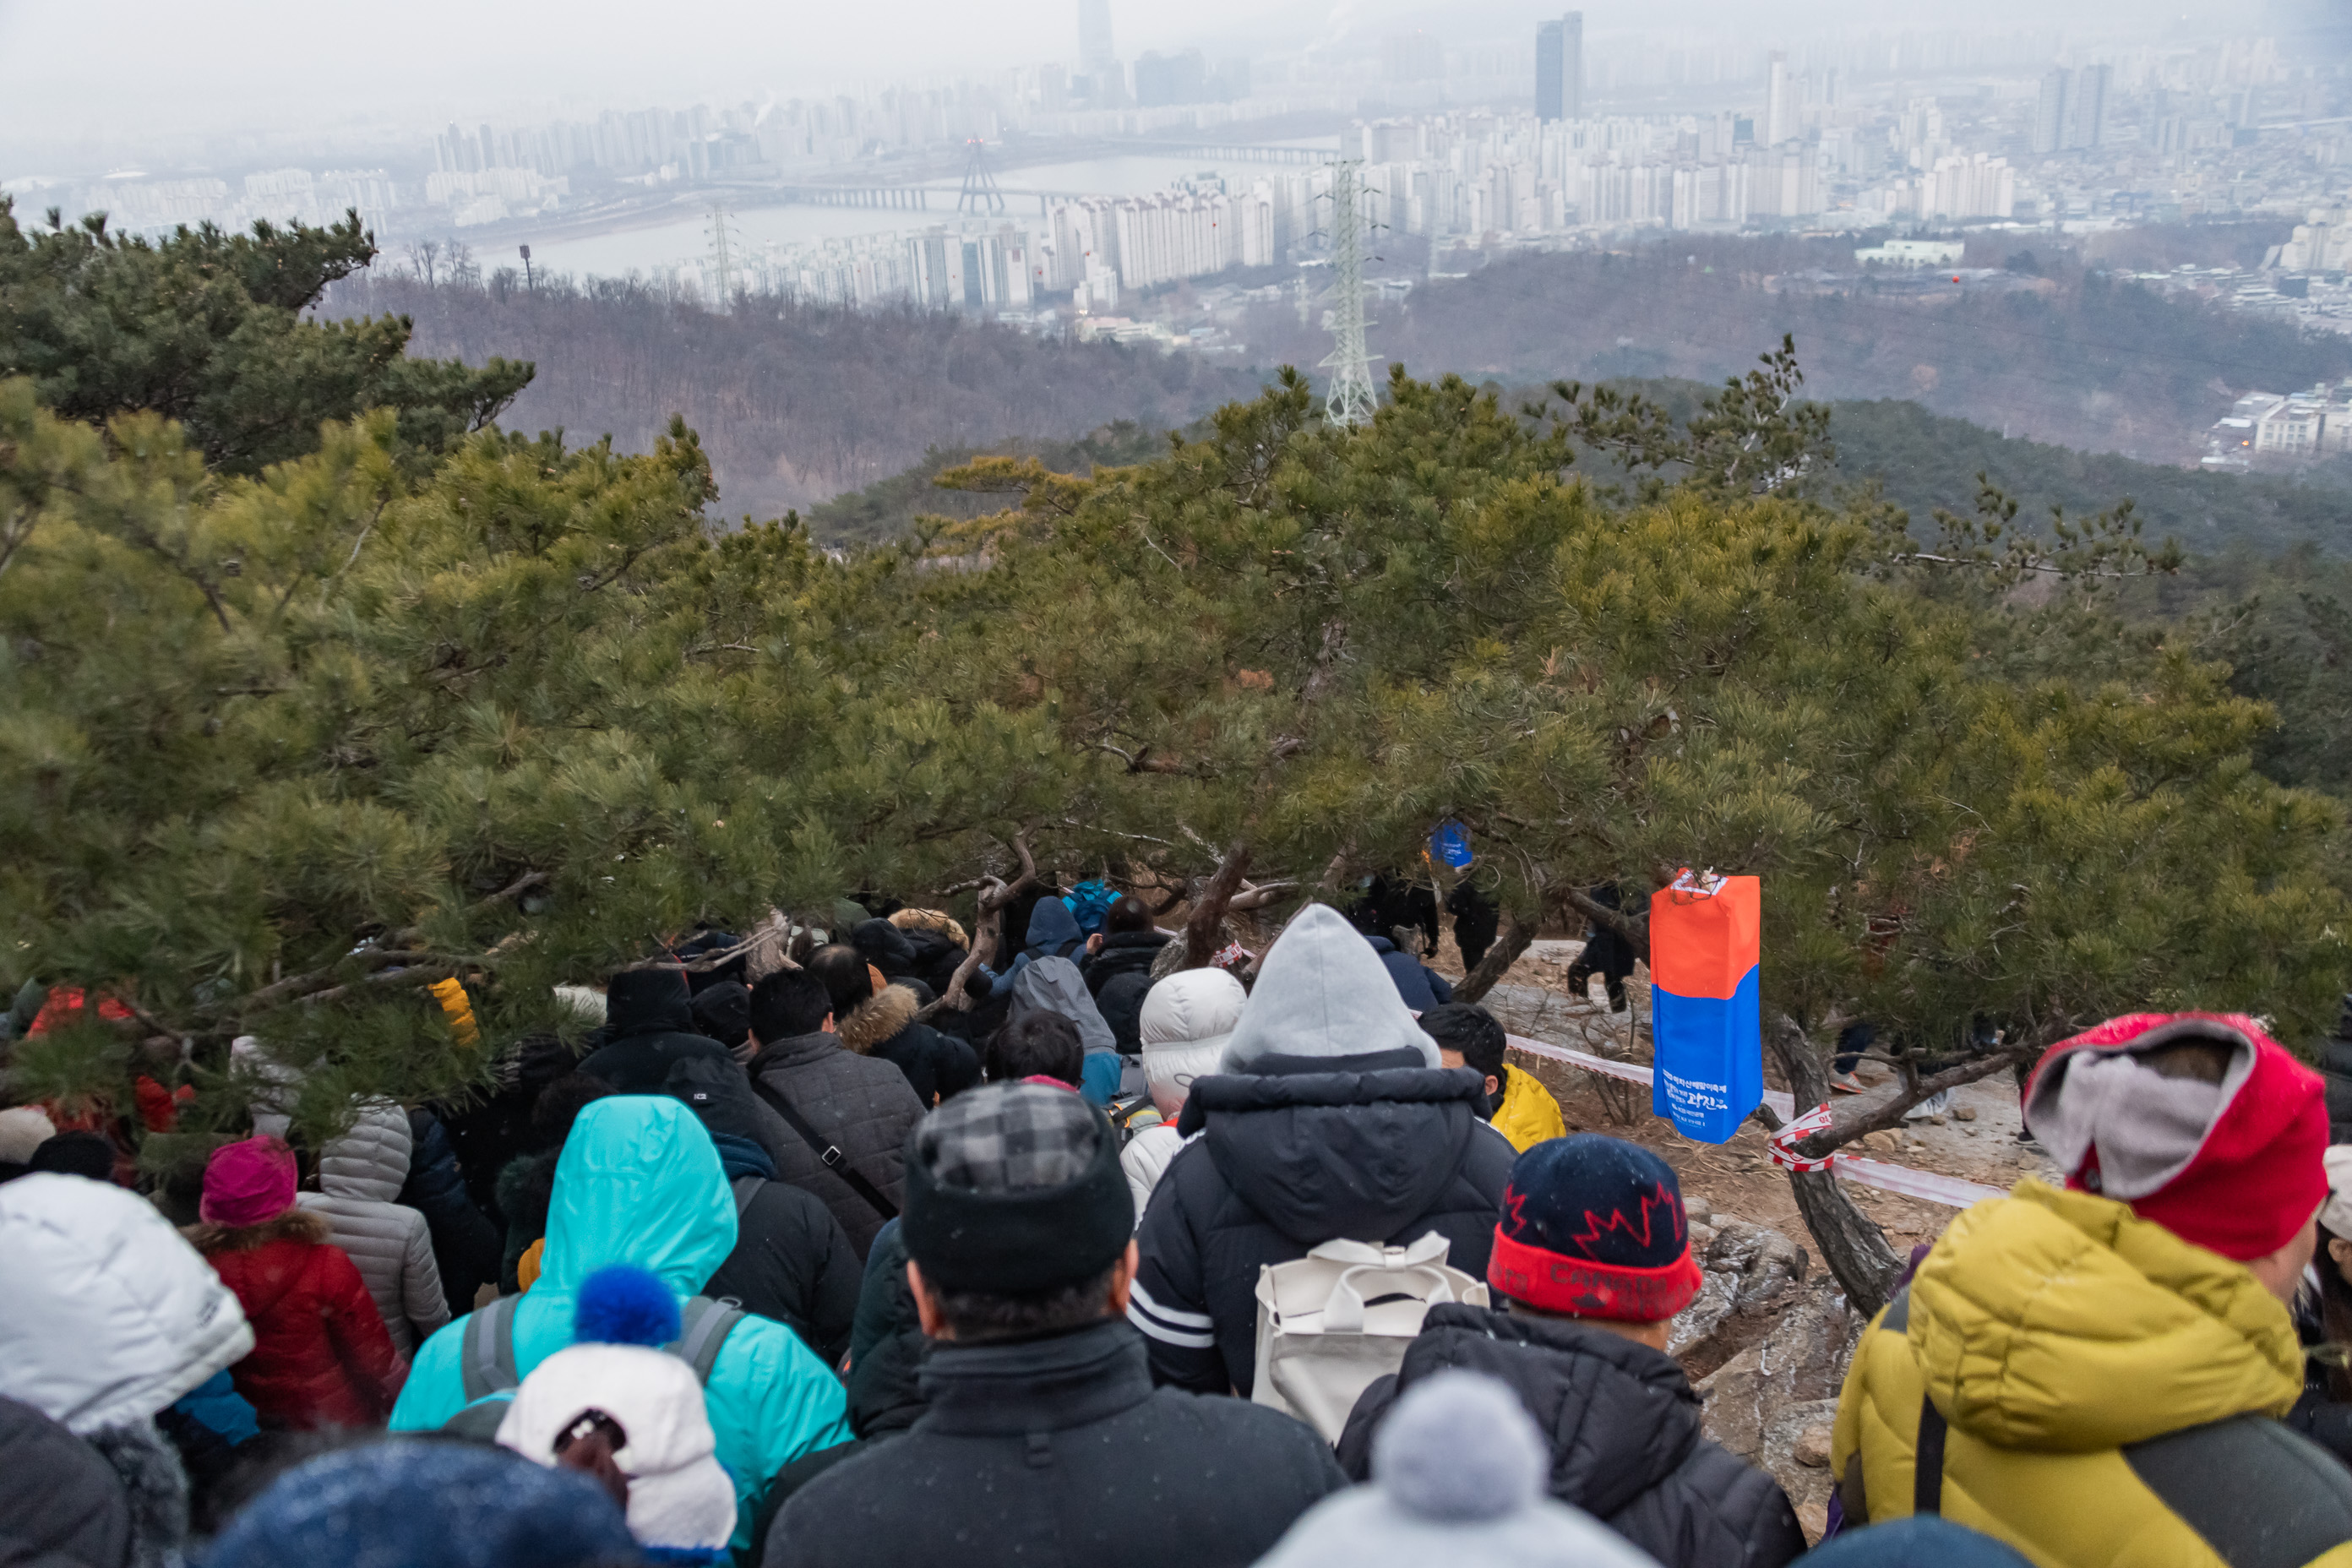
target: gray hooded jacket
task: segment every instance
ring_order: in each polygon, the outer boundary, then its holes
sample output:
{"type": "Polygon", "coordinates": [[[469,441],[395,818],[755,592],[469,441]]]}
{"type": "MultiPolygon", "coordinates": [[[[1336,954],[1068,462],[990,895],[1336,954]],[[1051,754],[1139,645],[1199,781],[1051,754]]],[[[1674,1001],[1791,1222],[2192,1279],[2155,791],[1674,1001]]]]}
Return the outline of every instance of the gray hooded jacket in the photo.
{"type": "Polygon", "coordinates": [[[1141,1258],[1128,1317],[1147,1336],[1155,1378],[1201,1392],[1252,1394],[1255,1375],[1255,1287],[1261,1266],[1297,1259],[1318,1243],[1340,1237],[1402,1246],[1434,1229],[1449,1239],[1451,1265],[1482,1277],[1515,1149],[1475,1114],[1484,1082],[1473,1070],[1440,1068],[1436,1046],[1406,1011],[1377,955],[1337,911],[1315,905],[1301,912],[1269,952],[1217,1074],[1196,1079],[1177,1124],[1180,1135],[1204,1132],[1178,1152],[1154,1194],[1138,1235],[1141,1258]]]}

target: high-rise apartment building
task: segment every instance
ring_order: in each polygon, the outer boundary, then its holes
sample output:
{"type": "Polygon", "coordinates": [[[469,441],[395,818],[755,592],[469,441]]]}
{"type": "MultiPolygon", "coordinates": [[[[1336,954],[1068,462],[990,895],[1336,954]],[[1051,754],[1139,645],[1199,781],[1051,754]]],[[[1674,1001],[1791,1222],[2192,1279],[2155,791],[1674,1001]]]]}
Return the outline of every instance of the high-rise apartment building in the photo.
{"type": "Polygon", "coordinates": [[[1542,23],[1538,31],[1536,105],[1538,119],[1546,121],[1585,119],[1582,58],[1582,12],[1572,10],[1558,20],[1542,23]]]}
{"type": "Polygon", "coordinates": [[[2105,107],[2113,68],[2105,63],[2081,66],[2074,74],[2072,123],[2073,138],[2067,145],[2079,148],[2095,148],[2104,144],[2105,107]]]}
{"type": "Polygon", "coordinates": [[[2106,100],[2113,70],[2107,64],[2093,64],[2072,69],[2058,67],[2044,74],[2038,100],[2032,146],[2036,153],[2099,147],[2104,143],[2106,100]]]}
{"type": "Polygon", "coordinates": [[[2046,73],[2042,79],[2037,107],[2032,149],[2038,155],[2059,151],[2067,145],[2067,133],[2071,125],[2074,72],[2060,67],[2046,73]]]}
{"type": "Polygon", "coordinates": [[[1796,110],[1786,51],[1773,50],[1769,57],[1766,106],[1761,129],[1763,145],[1773,148],[1796,138],[1798,132],[1796,110]]]}

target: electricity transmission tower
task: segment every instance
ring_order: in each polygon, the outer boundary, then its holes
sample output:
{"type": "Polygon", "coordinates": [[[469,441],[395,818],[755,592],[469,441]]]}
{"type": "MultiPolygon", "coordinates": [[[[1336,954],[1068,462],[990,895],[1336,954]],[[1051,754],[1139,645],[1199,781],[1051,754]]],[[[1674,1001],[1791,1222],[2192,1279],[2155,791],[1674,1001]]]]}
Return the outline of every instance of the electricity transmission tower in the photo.
{"type": "Polygon", "coordinates": [[[1326,400],[1326,417],[1335,425],[1358,426],[1372,421],[1376,400],[1366,342],[1363,300],[1363,227],[1357,212],[1359,161],[1342,160],[1333,166],[1331,236],[1333,248],[1332,322],[1333,352],[1320,363],[1331,372],[1326,400]]]}
{"type": "Polygon", "coordinates": [[[957,210],[961,215],[968,210],[973,216],[1005,212],[1005,200],[987,165],[983,140],[976,135],[967,139],[968,155],[957,210]]]}
{"type": "Polygon", "coordinates": [[[731,216],[722,205],[714,203],[710,214],[711,264],[713,282],[717,296],[713,308],[723,313],[730,310],[734,289],[734,265],[730,234],[731,216]]]}

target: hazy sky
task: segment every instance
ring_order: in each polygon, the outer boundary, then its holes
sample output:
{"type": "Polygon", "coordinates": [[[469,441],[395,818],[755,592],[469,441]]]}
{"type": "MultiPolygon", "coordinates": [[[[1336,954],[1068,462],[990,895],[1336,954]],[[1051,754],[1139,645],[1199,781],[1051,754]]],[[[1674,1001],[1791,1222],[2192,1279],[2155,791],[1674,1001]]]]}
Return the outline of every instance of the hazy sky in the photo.
{"type": "MultiPolygon", "coordinates": [[[[1075,56],[1076,0],[891,0],[887,4],[802,0],[695,0],[669,6],[632,0],[415,0],[362,7],[295,0],[0,0],[0,178],[26,169],[34,149],[65,140],[111,142],[226,130],[293,131],[366,121],[426,127],[451,117],[496,119],[554,108],[727,100],[884,83],[1075,56]]],[[[1368,0],[1112,0],[1119,54],[1199,44],[1240,52],[1421,25],[1454,34],[1513,32],[1564,7],[1563,1],[1368,0]]],[[[1923,0],[1665,0],[1662,3],[1587,5],[1587,28],[1732,26],[1759,35],[1848,19],[1859,29],[1954,26],[1954,8],[1923,0]]],[[[2055,16],[2092,19],[2152,9],[2127,0],[1973,0],[1968,25],[2047,25],[2055,16]]]]}

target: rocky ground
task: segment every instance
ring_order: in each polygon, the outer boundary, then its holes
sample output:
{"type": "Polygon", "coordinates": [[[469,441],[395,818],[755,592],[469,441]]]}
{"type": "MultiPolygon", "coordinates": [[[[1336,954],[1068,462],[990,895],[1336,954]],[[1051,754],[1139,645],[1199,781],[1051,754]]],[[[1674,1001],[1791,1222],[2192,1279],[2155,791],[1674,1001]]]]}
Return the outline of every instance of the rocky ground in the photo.
{"type": "MultiPolygon", "coordinates": [[[[1515,1052],[1515,1064],[1534,1074],[1559,1100],[1569,1130],[1602,1131],[1650,1147],[1677,1170],[1690,1215],[1694,1248],[1708,1277],[1698,1299],[1675,1320],[1670,1346],[1706,1400],[1707,1434],[1732,1452],[1771,1471],[1786,1489],[1811,1536],[1820,1536],[1832,1482],[1828,1468],[1831,1426],[1839,1389],[1863,1324],[1811,1251],[1785,1173],[1769,1163],[1767,1133],[1752,1121],[1722,1146],[1692,1142],[1650,1111],[1647,1090],[1549,1059],[1515,1052]]],[[[2025,1173],[2057,1179],[2038,1146],[2021,1142],[2016,1084],[2005,1075],[1958,1090],[1946,1113],[1870,1136],[1860,1153],[2003,1189],[2025,1173]]],[[[1565,973],[1581,943],[1541,940],[1514,965],[1485,1002],[1512,1033],[1615,1059],[1648,1062],[1646,969],[1629,983],[1630,1014],[1610,1015],[1597,982],[1585,998],[1570,994],[1565,973]]],[[[1900,1252],[1935,1238],[1956,1210],[1848,1183],[1848,1191],[1900,1252]]],[[[1892,1076],[1866,1063],[1859,1075],[1875,1094],[1894,1092],[1892,1076]]],[[[1463,972],[1449,939],[1431,964],[1450,976],[1463,972]]],[[[1786,1088],[1767,1065],[1768,1084],[1786,1088]]]]}

